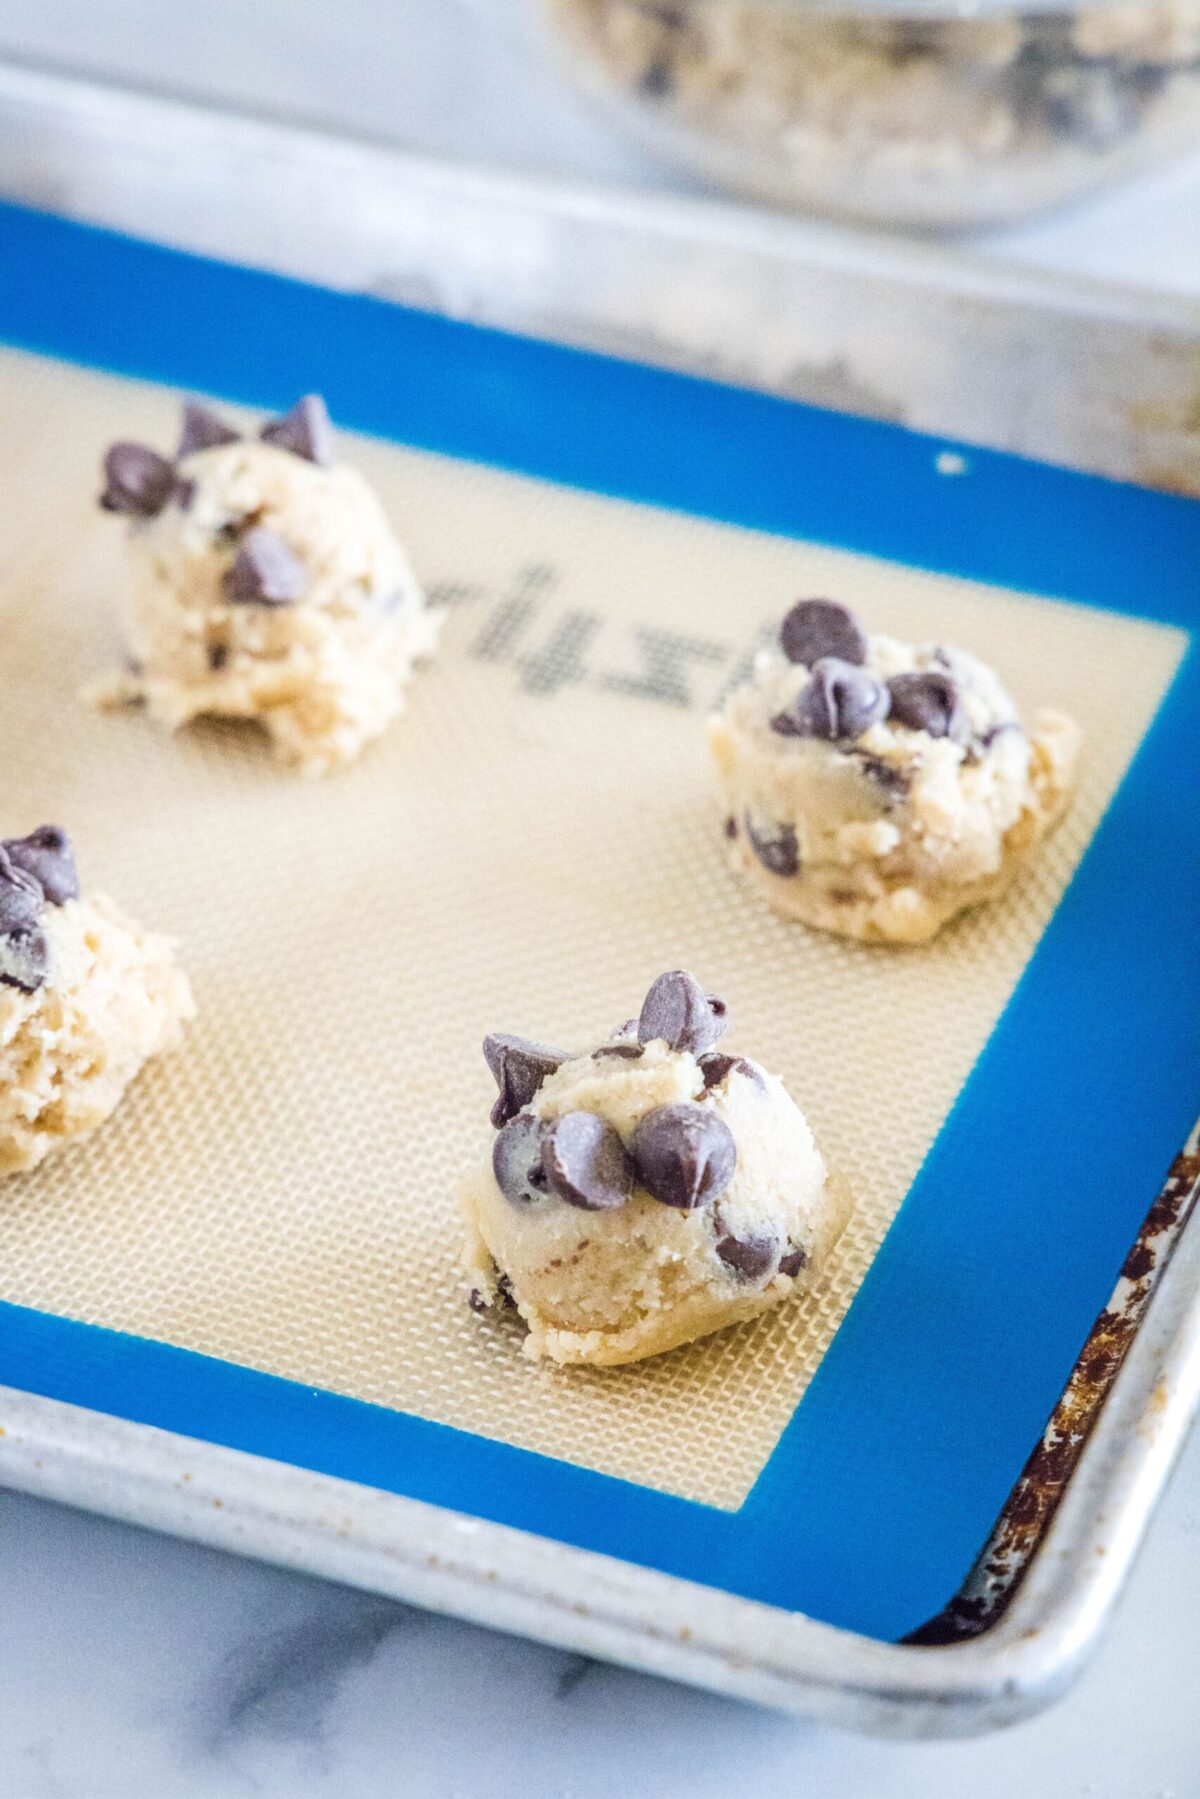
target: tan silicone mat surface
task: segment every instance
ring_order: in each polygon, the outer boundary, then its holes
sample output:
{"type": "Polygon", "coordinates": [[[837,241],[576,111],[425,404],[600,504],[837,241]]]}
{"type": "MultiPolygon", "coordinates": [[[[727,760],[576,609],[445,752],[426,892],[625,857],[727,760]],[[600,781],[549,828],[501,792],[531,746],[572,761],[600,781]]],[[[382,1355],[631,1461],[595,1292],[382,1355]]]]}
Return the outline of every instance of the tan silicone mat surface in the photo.
{"type": "Polygon", "coordinates": [[[1067,882],[1177,665],[1182,634],[1097,611],[1034,600],[834,551],[659,513],[376,443],[345,444],[378,484],[426,582],[450,609],[441,660],[420,679],[401,724],[357,769],[312,786],[272,767],[252,730],[206,726],[169,741],[136,716],[90,716],[76,690],[117,655],[111,605],[120,577],[120,527],[92,508],[99,451],[116,435],[173,443],[177,404],[164,392],[6,353],[0,356],[0,698],[1,832],[59,820],[74,831],[85,881],[179,938],[201,1011],[184,1051],[150,1070],[99,1137],[0,1189],[0,1297],[149,1336],[451,1424],[728,1508],[740,1503],[775,1443],[1067,882]],[[478,1045],[488,1028],[583,1044],[636,1009],[651,977],[683,963],[729,1000],[733,1042],[783,1074],[858,1202],[825,1287],[810,1301],[634,1369],[558,1371],[524,1362],[509,1331],[474,1318],[463,1303],[453,1185],[461,1169],[489,1153],[491,1084],[478,1045]],[[837,595],[895,634],[956,639],[997,664],[1023,703],[1065,703],[1087,732],[1082,790],[1065,826],[1009,897],[917,952],[854,948],[773,919],[726,872],[706,761],[703,717],[764,629],[805,592],[837,595]]]}

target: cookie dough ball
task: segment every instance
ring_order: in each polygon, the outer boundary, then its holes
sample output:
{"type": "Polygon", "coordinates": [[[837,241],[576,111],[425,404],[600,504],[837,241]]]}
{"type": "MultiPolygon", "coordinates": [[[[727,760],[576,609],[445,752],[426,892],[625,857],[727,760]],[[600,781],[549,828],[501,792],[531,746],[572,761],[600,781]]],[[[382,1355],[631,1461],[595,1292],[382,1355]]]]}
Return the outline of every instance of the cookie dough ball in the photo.
{"type": "Polygon", "coordinates": [[[962,650],[942,645],[911,645],[868,632],[847,608],[829,600],[800,600],[783,621],[778,646],[761,653],[751,679],[736,690],[709,728],[732,862],[781,914],[856,940],[909,944],[924,943],[961,910],[999,895],[1064,810],[1071,794],[1080,735],[1076,723],[1062,711],[1041,710],[1026,724],[991,668],[962,650]]]}
{"type": "Polygon", "coordinates": [[[88,696],[103,706],[141,703],[155,720],[173,730],[200,715],[255,720],[265,728],[276,755],[306,775],[322,775],[353,760],[398,715],[414,665],[433,651],[440,617],[428,609],[403,549],[371,487],[355,469],[333,460],[329,423],[320,398],[309,396],[254,440],[243,439],[204,407],[186,406],[181,444],[172,462],[140,444],[119,443],[108,450],[101,506],[129,519],[128,668],[88,696]]]}
{"type": "Polygon", "coordinates": [[[147,1059],[175,1046],[194,1008],[186,977],[175,964],[170,940],[145,933],[103,896],[81,897],[70,842],[58,827],[43,826],[28,837],[0,842],[0,1176],[32,1169],[48,1155],[103,1124],[147,1059]]]}
{"type": "Polygon", "coordinates": [[[468,1227],[467,1259],[475,1309],[509,1302],[528,1326],[524,1353],[564,1364],[618,1365],[658,1354],[752,1316],[802,1291],[818,1275],[845,1222],[845,1208],[803,1116],[778,1079],[745,1058],[720,1053],[713,1047],[725,1028],[725,1008],[687,973],[675,970],[653,983],[640,1014],[592,1051],[572,1054],[510,1036],[489,1036],[483,1048],[498,1085],[491,1158],[464,1184],[463,1201],[468,1227]]]}

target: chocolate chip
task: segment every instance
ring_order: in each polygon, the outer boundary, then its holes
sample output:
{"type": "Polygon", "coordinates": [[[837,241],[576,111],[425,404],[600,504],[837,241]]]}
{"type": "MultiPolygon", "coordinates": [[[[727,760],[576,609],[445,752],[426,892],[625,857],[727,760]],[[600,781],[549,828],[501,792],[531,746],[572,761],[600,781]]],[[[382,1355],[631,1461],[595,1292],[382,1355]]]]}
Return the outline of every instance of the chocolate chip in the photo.
{"type": "Polygon", "coordinates": [[[907,765],[897,764],[863,750],[857,749],[852,752],[860,762],[864,775],[890,800],[905,797],[912,790],[912,771],[907,765]]]}
{"type": "Polygon", "coordinates": [[[842,604],[822,599],[810,599],[797,602],[786,615],[780,628],[780,640],[784,653],[791,663],[811,667],[821,659],[836,658],[850,665],[862,665],[866,661],[868,649],[867,637],[855,615],[842,604]]]}
{"type": "Polygon", "coordinates": [[[593,1059],[610,1058],[631,1060],[641,1058],[644,1053],[644,1047],[639,1044],[623,1042],[602,1045],[593,1052],[593,1059]]]}
{"type": "Polygon", "coordinates": [[[332,461],[332,428],[324,402],[320,395],[311,394],[303,397],[282,417],[265,425],[260,434],[262,440],[320,466],[328,466],[332,461]]]}
{"type": "Polygon", "coordinates": [[[737,1159],[736,1144],[728,1126],[711,1108],[683,1101],[655,1109],[641,1120],[634,1135],[633,1154],[639,1180],[649,1193],[660,1202],[680,1209],[691,1210],[724,1192],[734,1175],[737,1159]]]}
{"type": "Polygon", "coordinates": [[[516,1310],[516,1303],[508,1276],[502,1273],[497,1278],[495,1285],[495,1298],[489,1301],[479,1289],[472,1288],[468,1295],[468,1303],[471,1309],[479,1315],[483,1315],[500,1310],[516,1310]]]}
{"type": "Polygon", "coordinates": [[[731,1071],[736,1071],[753,1081],[765,1090],[762,1074],[756,1065],[745,1058],[736,1058],[719,1052],[703,1056],[698,1061],[702,1072],[705,1090],[712,1089],[724,1083],[731,1071]]]}
{"type": "Polygon", "coordinates": [[[751,1234],[741,1238],[719,1224],[715,1245],[716,1254],[728,1268],[744,1280],[758,1283],[775,1270],[779,1251],[779,1242],[775,1236],[751,1234]]]}
{"type": "Polygon", "coordinates": [[[839,658],[825,657],[814,664],[809,682],[789,710],[771,719],[772,728],[781,734],[820,738],[831,741],[856,739],[870,727],[888,716],[891,700],[888,688],[863,669],[839,658]]]}
{"type": "Polygon", "coordinates": [[[790,1277],[794,1277],[799,1274],[806,1265],[808,1260],[806,1252],[801,1248],[793,1246],[781,1257],[779,1264],[779,1272],[790,1277]]]}
{"type": "Polygon", "coordinates": [[[271,605],[286,605],[301,599],[307,587],[307,574],[302,564],[279,536],[265,527],[254,527],[243,539],[236,559],[225,575],[223,585],[226,596],[231,602],[271,605]]]}
{"type": "Polygon", "coordinates": [[[73,849],[65,831],[55,825],[43,825],[23,838],[6,840],[1,846],[17,869],[37,883],[46,900],[57,906],[79,897],[79,885],[73,849]]]}
{"type": "Polygon", "coordinates": [[[585,1210],[610,1210],[622,1206],[631,1195],[634,1182],[633,1164],[616,1129],[596,1114],[585,1111],[571,1111],[559,1117],[545,1129],[541,1147],[541,1166],[550,1190],[566,1202],[585,1210]]]}
{"type": "Polygon", "coordinates": [[[219,672],[227,665],[229,654],[229,650],[227,645],[215,643],[208,646],[207,657],[210,669],[214,672],[219,672]]]}
{"type": "Polygon", "coordinates": [[[1043,115],[1048,128],[1059,137],[1074,141],[1094,151],[1109,150],[1136,129],[1148,100],[1142,85],[1128,78],[1131,72],[1113,63],[1075,64],[1050,70],[1045,76],[1042,94],[1043,115]]]}
{"type": "Polygon", "coordinates": [[[50,971],[49,945],[43,932],[38,926],[26,926],[0,936],[0,984],[9,985],[28,993],[36,991],[44,982],[50,971]]]}
{"type": "Polygon", "coordinates": [[[671,94],[675,86],[673,65],[670,56],[663,55],[657,57],[647,65],[639,81],[639,88],[642,93],[651,98],[663,98],[671,94]]]}
{"type": "Polygon", "coordinates": [[[203,404],[190,401],[184,403],[182,429],[176,459],[181,459],[195,452],[240,441],[240,433],[226,425],[218,415],[203,404]]]}
{"type": "Polygon", "coordinates": [[[801,864],[795,828],[786,824],[774,825],[768,834],[756,829],[748,812],[744,819],[746,834],[755,856],[770,873],[787,878],[798,876],[801,864]]]}
{"type": "Polygon", "coordinates": [[[889,681],[891,700],[891,717],[894,722],[913,730],[923,731],[935,738],[947,737],[962,743],[970,734],[970,725],[961,700],[959,686],[952,676],[939,670],[899,674],[889,681]]]}
{"type": "Polygon", "coordinates": [[[702,1072],[704,1087],[709,1089],[722,1083],[732,1068],[736,1066],[737,1058],[721,1053],[712,1053],[699,1058],[699,1066],[702,1072]]]}
{"type": "Polygon", "coordinates": [[[514,1035],[495,1033],[484,1037],[483,1054],[498,1086],[498,1095],[491,1113],[491,1121],[498,1129],[530,1103],[544,1080],[567,1059],[567,1053],[514,1035]]]}
{"type": "Polygon", "coordinates": [[[49,951],[47,941],[37,922],[44,900],[42,888],[37,880],[17,865],[4,847],[0,847],[0,983],[13,986],[27,992],[35,991],[44,981],[49,971],[49,951]]]}
{"type": "Polygon", "coordinates": [[[117,442],[106,453],[103,465],[106,485],[98,501],[102,509],[132,517],[150,518],[162,511],[171,497],[175,484],[175,471],[172,463],[147,446],[131,442],[117,442]]]}
{"type": "Polygon", "coordinates": [[[522,1206],[531,1205],[545,1195],[546,1185],[541,1164],[541,1147],[543,1127],[530,1113],[522,1112],[509,1120],[498,1133],[493,1143],[492,1160],[493,1170],[498,1186],[511,1204],[522,1206]]]}
{"type": "Polygon", "coordinates": [[[261,523],[266,508],[260,505],[249,510],[238,513],[228,518],[213,530],[213,539],[216,544],[226,547],[236,546],[246,537],[253,528],[261,523]]]}
{"type": "Polygon", "coordinates": [[[724,833],[727,839],[731,840],[736,839],[738,832],[737,820],[734,816],[728,815],[724,822],[724,833]]]}
{"type": "Polygon", "coordinates": [[[705,993],[693,976],[682,969],[661,974],[652,984],[645,998],[637,1024],[638,1039],[643,1044],[664,1039],[671,1049],[699,1054],[711,1047],[723,1033],[728,1023],[726,1005],[717,996],[705,993]]]}
{"type": "Polygon", "coordinates": [[[20,929],[35,924],[44,903],[44,895],[39,881],[14,861],[6,846],[0,845],[0,934],[20,929]]]}

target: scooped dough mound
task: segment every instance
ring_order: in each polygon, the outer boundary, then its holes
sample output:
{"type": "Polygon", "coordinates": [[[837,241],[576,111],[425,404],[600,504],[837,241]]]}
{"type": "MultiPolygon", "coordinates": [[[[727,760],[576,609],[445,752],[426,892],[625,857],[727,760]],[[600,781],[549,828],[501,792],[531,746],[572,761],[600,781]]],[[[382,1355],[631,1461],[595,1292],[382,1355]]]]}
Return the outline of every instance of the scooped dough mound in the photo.
{"type": "Polygon", "coordinates": [[[748,1318],[805,1290],[821,1272],[845,1221],[845,1200],[828,1173],[805,1119],[778,1079],[753,1062],[713,1050],[725,1022],[725,1007],[682,970],[656,980],[639,1015],[594,1049],[573,1055],[514,1037],[489,1037],[484,1049],[498,1083],[493,1154],[465,1183],[462,1198],[468,1228],[467,1261],[476,1309],[511,1303],[528,1326],[524,1353],[562,1363],[621,1364],[660,1353],[748,1318]]]}
{"type": "Polygon", "coordinates": [[[941,644],[910,645],[865,631],[850,610],[830,600],[805,600],[793,607],[782,624],[778,646],[761,653],[751,679],[736,689],[709,727],[732,864],[780,913],[849,938],[901,944],[924,943],[959,912],[1001,894],[1066,808],[1073,788],[1080,732],[1064,712],[1043,708],[1027,723],[991,668],[964,650],[941,644]]]}
{"type": "Polygon", "coordinates": [[[171,940],[144,932],[104,896],[79,897],[72,857],[68,882],[56,886],[54,876],[71,852],[64,836],[51,826],[0,846],[0,1176],[32,1169],[48,1155],[96,1129],[111,1115],[131,1082],[150,1058],[176,1046],[194,1009],[187,978],[175,963],[171,940]],[[56,845],[53,865],[42,862],[43,886],[29,871],[35,858],[20,853],[53,833],[56,845]]]}
{"type": "Polygon", "coordinates": [[[353,760],[399,714],[414,666],[434,650],[441,616],[427,607],[410,565],[373,489],[353,467],[333,461],[328,424],[319,401],[311,396],[256,440],[242,439],[203,407],[186,408],[183,441],[173,462],[138,444],[116,444],[107,453],[102,506],[127,517],[130,572],[126,627],[128,662],[120,674],[92,689],[89,698],[104,707],[140,703],[154,720],[173,730],[202,715],[258,721],[278,758],[307,775],[322,775],[353,760]]]}

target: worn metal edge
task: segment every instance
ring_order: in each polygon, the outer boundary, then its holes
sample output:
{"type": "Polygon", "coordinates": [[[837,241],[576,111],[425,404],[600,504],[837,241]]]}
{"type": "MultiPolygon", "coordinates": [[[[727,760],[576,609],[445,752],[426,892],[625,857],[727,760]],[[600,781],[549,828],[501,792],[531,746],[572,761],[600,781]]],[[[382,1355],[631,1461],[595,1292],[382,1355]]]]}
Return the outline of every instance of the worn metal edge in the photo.
{"type": "Polygon", "coordinates": [[[877,1734],[916,1737],[974,1734],[1028,1717],[1058,1695],[1078,1672],[1115,1600],[1200,1396],[1200,1230],[1182,1235],[1075,1466],[1043,1542],[998,1624],[972,1640],[934,1647],[884,1644],[623,1562],[417,1502],[0,1387],[0,1482],[13,1488],[293,1568],[702,1687],[877,1734]]]}
{"type": "Polygon", "coordinates": [[[51,69],[0,60],[0,191],[11,199],[185,249],[530,335],[709,376],[913,428],[964,445],[979,444],[1181,492],[1200,492],[1200,302],[1007,264],[972,252],[853,232],[724,202],[614,189],[435,161],[386,144],[114,86],[51,69]]]}
{"type": "MultiPolygon", "coordinates": [[[[1171,1251],[1149,1295],[1107,1394],[1100,1397],[1048,1516],[1044,1534],[1025,1564],[997,1620],[985,1633],[957,1647],[918,1649],[919,1654],[963,1653],[984,1644],[1016,1649],[1050,1628],[1064,1653],[1073,1639],[1082,1649],[1091,1644],[1120,1590],[1200,1402],[1200,1206],[1191,1183],[1171,1251]]],[[[1194,1156],[1198,1140],[1193,1132],[1189,1152],[1194,1156]]]]}
{"type": "MultiPolygon", "coordinates": [[[[497,205],[555,214],[602,227],[662,238],[702,238],[810,266],[909,280],[916,285],[1006,301],[1018,307],[1053,304],[1074,315],[1128,318],[1137,324],[1200,330],[1200,302],[1160,289],[1077,276],[973,253],[968,244],[956,247],[879,231],[850,230],[815,219],[716,198],[666,193],[425,156],[382,136],[338,130],[305,116],[264,111],[125,81],[110,81],[65,62],[51,62],[0,52],[0,103],[75,124],[138,151],[155,145],[162,151],[176,141],[239,161],[288,163],[345,176],[400,178],[407,186],[497,205]]],[[[62,196],[44,193],[47,204],[62,196]]]]}
{"type": "Polygon", "coordinates": [[[1160,1280],[1200,1200],[1200,1124],[1176,1159],[1126,1258],[1114,1292],[1093,1325],[1071,1377],[964,1585],[939,1614],[905,1639],[911,1644],[934,1645],[965,1641],[993,1628],[1013,1599],[1050,1524],[1115,1379],[1135,1339],[1160,1280]]]}

